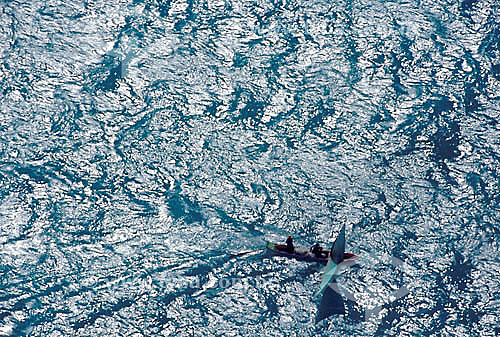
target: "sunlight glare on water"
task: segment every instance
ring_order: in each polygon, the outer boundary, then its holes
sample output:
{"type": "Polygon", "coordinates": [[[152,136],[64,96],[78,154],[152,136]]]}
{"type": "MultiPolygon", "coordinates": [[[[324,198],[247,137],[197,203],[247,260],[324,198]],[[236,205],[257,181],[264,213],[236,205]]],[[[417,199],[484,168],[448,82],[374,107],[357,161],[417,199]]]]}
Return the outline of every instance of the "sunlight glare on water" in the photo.
{"type": "Polygon", "coordinates": [[[499,168],[500,7],[496,0],[432,1],[162,1],[10,1],[0,3],[0,336],[22,336],[494,336],[499,334],[499,168]],[[346,270],[338,281],[347,312],[315,323],[322,266],[265,254],[265,241],[282,242],[291,233],[297,245],[309,246],[318,241],[328,249],[343,223],[347,228],[347,249],[360,257],[356,265],[346,270]]]}

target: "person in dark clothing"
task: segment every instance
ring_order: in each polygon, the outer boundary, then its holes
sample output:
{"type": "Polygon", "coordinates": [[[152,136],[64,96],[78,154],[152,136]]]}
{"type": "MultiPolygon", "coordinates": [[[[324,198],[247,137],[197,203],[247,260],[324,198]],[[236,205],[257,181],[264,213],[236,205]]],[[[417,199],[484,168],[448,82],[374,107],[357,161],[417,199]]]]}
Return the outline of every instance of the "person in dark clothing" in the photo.
{"type": "Polygon", "coordinates": [[[318,243],[315,243],[311,248],[311,252],[318,258],[322,257],[322,247],[320,247],[318,243]]]}
{"type": "Polygon", "coordinates": [[[291,235],[289,235],[286,241],[287,249],[287,250],[289,253],[293,253],[294,251],[293,239],[291,235]]]}

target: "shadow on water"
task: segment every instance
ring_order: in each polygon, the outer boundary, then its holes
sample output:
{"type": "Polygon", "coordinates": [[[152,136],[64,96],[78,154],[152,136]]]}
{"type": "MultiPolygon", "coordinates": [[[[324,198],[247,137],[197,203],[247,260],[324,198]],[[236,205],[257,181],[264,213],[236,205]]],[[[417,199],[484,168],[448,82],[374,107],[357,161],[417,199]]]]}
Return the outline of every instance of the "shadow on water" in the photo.
{"type": "Polygon", "coordinates": [[[475,269],[470,260],[465,258],[461,253],[452,248],[451,249],[454,259],[451,265],[443,273],[435,274],[436,280],[436,285],[430,290],[434,295],[432,298],[437,302],[433,307],[428,309],[427,316],[432,317],[432,323],[427,327],[429,335],[433,331],[442,331],[451,320],[457,325],[461,325],[473,330],[477,324],[485,314],[485,312],[481,312],[475,307],[479,301],[478,294],[473,292],[470,286],[472,283],[472,273],[475,269]],[[452,316],[449,309],[453,307],[457,315],[452,316]]]}
{"type": "MultiPolygon", "coordinates": [[[[414,259],[420,252],[426,278],[421,295],[429,306],[417,310],[429,326],[409,327],[402,314],[413,315],[408,298],[387,304],[376,334],[438,334],[460,326],[475,334],[493,334],[498,328],[483,327],[487,317],[481,306],[495,305],[474,275],[483,271],[472,262],[481,258],[497,268],[498,205],[500,201],[498,165],[498,86],[500,79],[500,32],[497,1],[391,2],[369,1],[272,2],[137,0],[125,2],[87,2],[73,7],[60,1],[23,4],[7,0],[0,5],[0,41],[6,52],[1,55],[0,184],[2,232],[0,321],[17,323],[13,335],[88,334],[114,335],[140,325],[137,334],[149,333],[148,316],[155,317],[159,327],[185,325],[200,334],[217,334],[221,324],[235,334],[250,335],[255,323],[243,311],[236,322],[229,320],[219,299],[235,290],[209,289],[214,278],[268,278],[273,285],[255,291],[263,303],[260,313],[268,334],[313,335],[315,327],[295,316],[289,327],[275,325],[283,310],[276,289],[309,281],[317,267],[288,264],[290,273],[283,272],[284,261],[202,247],[244,247],[249,250],[266,234],[283,234],[293,229],[304,242],[322,237],[329,231],[319,219],[331,216],[325,206],[333,197],[341,199],[334,215],[350,223],[362,246],[378,245],[398,258],[414,259]],[[472,228],[477,249],[491,249],[493,260],[454,248],[470,244],[459,232],[472,228]],[[435,267],[433,247],[443,245],[450,262],[435,267]],[[200,288],[179,285],[180,278],[199,278],[200,288]],[[177,240],[198,247],[177,253],[177,240]],[[151,293],[141,293],[143,279],[151,280],[151,293]],[[425,230],[433,234],[422,239],[425,230]]],[[[318,335],[350,334],[343,321],[361,323],[366,314],[357,304],[346,301],[347,314],[318,335]]],[[[497,279],[488,275],[487,286],[497,279]]]]}

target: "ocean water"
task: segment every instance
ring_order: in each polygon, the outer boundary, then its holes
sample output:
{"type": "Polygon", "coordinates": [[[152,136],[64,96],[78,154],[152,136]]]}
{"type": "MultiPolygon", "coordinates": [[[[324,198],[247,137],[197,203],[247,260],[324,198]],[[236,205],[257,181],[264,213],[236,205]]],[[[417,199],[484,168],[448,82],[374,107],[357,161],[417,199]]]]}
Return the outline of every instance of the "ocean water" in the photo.
{"type": "Polygon", "coordinates": [[[500,335],[500,4],[497,0],[317,1],[171,1],[167,0],[61,1],[3,1],[0,9],[0,335],[13,336],[494,336],[500,335]],[[345,271],[339,282],[347,313],[315,323],[322,266],[270,256],[264,249],[266,240],[281,241],[291,233],[299,246],[319,242],[328,248],[343,224],[347,227],[347,249],[360,257],[357,265],[345,271]]]}

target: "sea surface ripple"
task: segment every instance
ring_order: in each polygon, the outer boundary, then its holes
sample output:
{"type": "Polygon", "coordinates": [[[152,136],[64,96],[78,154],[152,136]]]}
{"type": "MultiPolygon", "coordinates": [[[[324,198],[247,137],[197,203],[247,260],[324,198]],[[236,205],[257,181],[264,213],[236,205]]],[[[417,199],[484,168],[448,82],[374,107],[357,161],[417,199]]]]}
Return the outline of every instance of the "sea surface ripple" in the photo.
{"type": "Polygon", "coordinates": [[[500,332],[500,3],[496,0],[443,0],[235,1],[153,0],[75,1],[4,0],[0,4],[0,335],[11,336],[498,336],[500,332]],[[345,272],[339,281],[345,296],[353,294],[344,314],[315,323],[321,267],[264,254],[265,240],[280,241],[293,233],[296,244],[310,245],[317,241],[328,247],[343,223],[347,225],[347,248],[365,262],[345,272]],[[401,286],[408,290],[406,296],[392,296],[401,286]]]}

